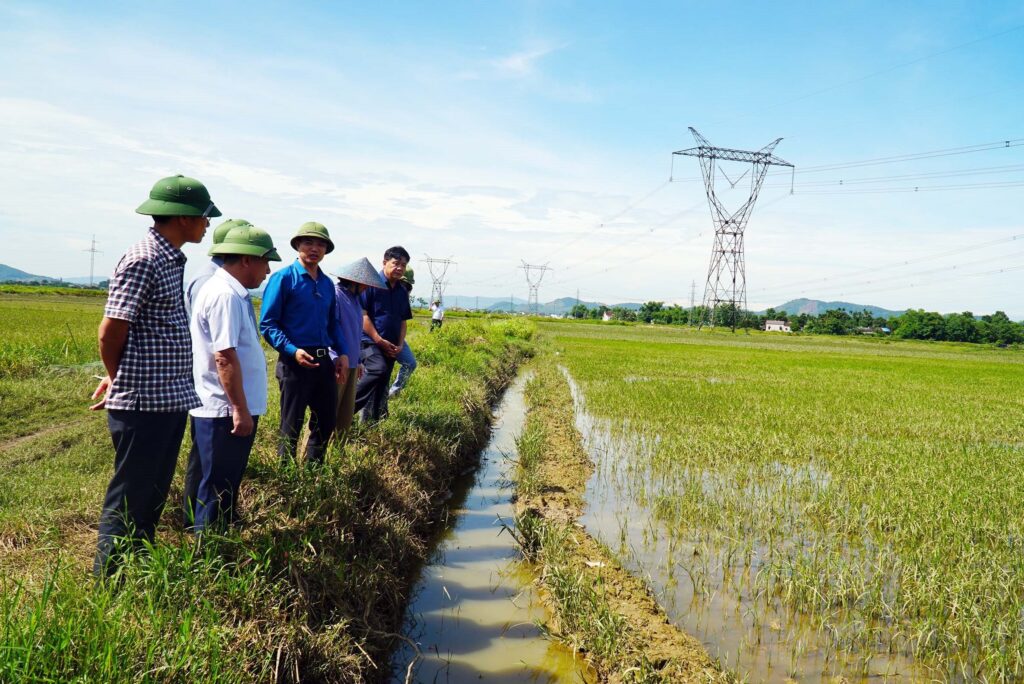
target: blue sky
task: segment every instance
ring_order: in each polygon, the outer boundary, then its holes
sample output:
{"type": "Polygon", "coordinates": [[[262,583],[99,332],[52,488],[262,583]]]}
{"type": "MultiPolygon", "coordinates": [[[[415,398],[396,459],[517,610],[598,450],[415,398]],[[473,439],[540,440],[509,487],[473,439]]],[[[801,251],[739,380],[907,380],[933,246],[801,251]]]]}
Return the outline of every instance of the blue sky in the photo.
{"type": "MultiPolygon", "coordinates": [[[[418,262],[424,254],[456,259],[450,294],[526,297],[520,261],[551,264],[540,299],[570,296],[608,301],[659,299],[688,302],[692,280],[701,296],[712,244],[711,223],[695,159],[677,159],[674,183],[667,184],[672,151],[692,146],[691,125],[719,146],[754,150],[781,136],[777,154],[797,165],[796,194],[789,195],[789,176],[768,176],[746,234],[749,304],[755,309],[803,296],[906,308],[1024,314],[1016,299],[1024,280],[1024,264],[1024,229],[1018,213],[1024,185],[932,191],[933,186],[1024,182],[1024,146],[825,172],[800,172],[802,168],[1024,138],[1024,5],[1018,2],[594,3],[37,3],[1,2],[0,12],[0,184],[0,262],[47,276],[88,274],[87,244],[94,232],[100,247],[96,272],[108,275],[121,252],[145,230],[146,220],[132,212],[158,177],[180,172],[203,179],[226,216],[245,218],[269,230],[288,255],[287,238],[305,220],[324,222],[339,245],[327,268],[403,243],[418,262]],[[804,184],[843,179],[845,187],[804,184]],[[967,171],[971,175],[898,178],[967,171]],[[891,192],[918,184],[925,192],[891,192]],[[860,186],[850,180],[888,177],[860,186]],[[851,186],[883,192],[849,193],[851,186]]],[[[742,184],[718,188],[726,205],[742,203],[742,184]]],[[[185,247],[194,268],[209,245],[185,247]]]]}

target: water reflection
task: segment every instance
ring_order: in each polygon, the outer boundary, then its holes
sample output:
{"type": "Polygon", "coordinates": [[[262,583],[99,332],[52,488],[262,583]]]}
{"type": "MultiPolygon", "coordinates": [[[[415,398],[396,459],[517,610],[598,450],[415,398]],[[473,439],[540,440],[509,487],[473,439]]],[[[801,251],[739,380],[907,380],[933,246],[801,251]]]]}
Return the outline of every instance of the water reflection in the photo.
{"type": "Polygon", "coordinates": [[[516,436],[521,432],[525,416],[523,389],[527,378],[521,376],[509,389],[495,414],[495,427],[478,472],[464,476],[454,487],[449,512],[449,524],[422,574],[406,616],[405,635],[418,644],[420,659],[409,645],[403,646],[393,657],[393,682],[403,682],[412,663],[412,682],[562,683],[591,681],[583,665],[569,650],[544,638],[535,622],[544,618],[546,613],[535,598],[531,572],[520,564],[511,535],[501,533],[501,521],[511,525],[513,513],[509,489],[503,486],[510,463],[504,454],[514,454],[516,436]]]}
{"type": "MultiPolygon", "coordinates": [[[[903,682],[934,681],[937,675],[901,653],[885,625],[851,625],[846,614],[838,609],[816,619],[787,607],[759,581],[758,571],[772,561],[771,550],[740,534],[732,540],[693,527],[681,530],[669,523],[681,492],[699,502],[704,495],[713,506],[715,492],[738,491],[747,497],[776,502],[781,507],[775,515],[795,515],[797,511],[785,508],[808,499],[831,482],[831,474],[812,465],[773,464],[777,479],[733,478],[714,471],[689,472],[650,467],[661,438],[622,425],[617,428],[587,412],[584,394],[564,367],[573,398],[577,426],[596,468],[586,490],[587,509],[581,521],[589,531],[614,550],[628,570],[648,579],[671,619],[685,631],[697,637],[725,667],[751,682],[869,682],[888,677],[903,682]],[[868,648],[849,649],[846,644],[863,641],[869,633],[868,648]],[[764,491],[767,485],[786,489],[778,492],[764,491]]],[[[775,551],[809,540],[796,538],[776,541],[775,551]]]]}

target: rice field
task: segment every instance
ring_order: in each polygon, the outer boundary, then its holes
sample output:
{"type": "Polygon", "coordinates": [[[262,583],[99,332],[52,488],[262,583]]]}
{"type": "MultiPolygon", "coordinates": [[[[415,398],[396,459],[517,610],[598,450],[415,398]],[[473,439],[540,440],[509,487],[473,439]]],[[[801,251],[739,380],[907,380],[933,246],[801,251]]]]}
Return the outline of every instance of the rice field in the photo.
{"type": "Polygon", "coordinates": [[[575,390],[578,423],[599,469],[589,489],[589,525],[636,570],[648,575],[674,620],[703,640],[714,657],[747,681],[828,681],[836,675],[854,682],[889,676],[901,681],[1019,681],[1024,675],[1024,457],[1024,354],[1018,351],[940,343],[713,333],[645,326],[610,327],[561,323],[543,326],[575,390]]]}

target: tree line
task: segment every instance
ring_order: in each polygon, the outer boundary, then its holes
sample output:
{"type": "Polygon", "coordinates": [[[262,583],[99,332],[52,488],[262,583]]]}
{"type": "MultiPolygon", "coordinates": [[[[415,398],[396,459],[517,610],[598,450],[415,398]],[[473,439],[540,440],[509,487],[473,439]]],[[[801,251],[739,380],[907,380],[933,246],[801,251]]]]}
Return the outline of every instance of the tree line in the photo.
{"type": "MultiPolygon", "coordinates": [[[[732,325],[734,321],[737,328],[764,329],[766,321],[773,320],[786,321],[793,332],[816,334],[847,335],[867,334],[876,335],[890,335],[897,338],[908,339],[984,343],[1003,345],[1024,343],[1024,324],[1013,321],[1002,310],[988,315],[976,316],[971,312],[944,314],[917,309],[887,318],[873,315],[870,311],[849,312],[844,309],[830,309],[819,315],[805,314],[791,314],[771,308],[760,314],[753,312],[732,309],[729,305],[721,305],[714,318],[723,325],[732,325]]],[[[704,317],[705,309],[700,306],[689,309],[677,305],[665,306],[664,302],[648,301],[637,310],[619,307],[575,305],[570,311],[569,316],[576,319],[602,319],[607,312],[612,320],[671,325],[695,325],[704,317]]]]}

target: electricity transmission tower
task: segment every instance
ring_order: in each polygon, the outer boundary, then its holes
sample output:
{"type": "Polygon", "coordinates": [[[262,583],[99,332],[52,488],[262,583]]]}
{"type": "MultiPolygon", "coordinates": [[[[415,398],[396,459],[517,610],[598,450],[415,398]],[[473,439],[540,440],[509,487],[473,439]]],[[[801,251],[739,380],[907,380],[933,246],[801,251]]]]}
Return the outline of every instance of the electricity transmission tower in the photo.
{"type": "Polygon", "coordinates": [[[96,249],[96,241],[95,236],[93,234],[90,248],[83,251],[90,252],[90,267],[89,286],[92,287],[94,283],[94,267],[95,255],[102,252],[96,249]]]}
{"type": "MultiPolygon", "coordinates": [[[[772,165],[794,167],[791,163],[772,155],[773,150],[783,138],[779,138],[757,151],[745,151],[713,146],[691,126],[690,131],[698,143],[697,147],[676,151],[673,155],[694,156],[699,160],[715,231],[715,239],[708,272],[699,328],[707,322],[714,327],[717,317],[727,313],[731,328],[735,331],[737,318],[747,305],[745,275],[744,232],[768,169],[772,165]],[[719,160],[752,164],[749,196],[740,208],[733,212],[727,211],[715,193],[716,168],[724,175],[719,166],[719,160]]],[[[727,182],[734,187],[743,176],[738,177],[735,183],[725,175],[727,182]]]]}
{"type": "Polygon", "coordinates": [[[552,270],[547,264],[539,265],[532,265],[522,261],[522,266],[520,267],[525,273],[529,289],[529,308],[536,315],[539,311],[539,288],[545,273],[552,270]]]}
{"type": "Polygon", "coordinates": [[[430,258],[429,255],[425,255],[425,261],[432,279],[432,283],[431,302],[443,300],[444,292],[448,284],[445,278],[448,268],[456,263],[450,258],[443,259],[435,258],[430,258]]]}

